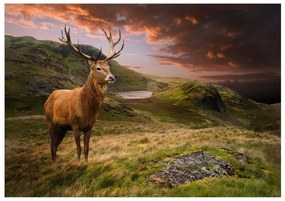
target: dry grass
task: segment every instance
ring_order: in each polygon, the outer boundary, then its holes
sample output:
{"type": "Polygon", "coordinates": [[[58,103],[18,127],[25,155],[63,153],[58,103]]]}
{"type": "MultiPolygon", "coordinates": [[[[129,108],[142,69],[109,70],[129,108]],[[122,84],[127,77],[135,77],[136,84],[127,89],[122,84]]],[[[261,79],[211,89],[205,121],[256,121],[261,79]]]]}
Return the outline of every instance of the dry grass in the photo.
{"type": "Polygon", "coordinates": [[[117,122],[99,121],[95,126],[90,142],[89,164],[87,166],[82,160],[79,164],[76,158],[76,147],[71,133],[68,134],[59,147],[58,156],[58,163],[52,167],[50,159],[49,137],[45,128],[45,124],[44,120],[37,119],[31,120],[10,120],[6,122],[5,157],[5,190],[6,196],[118,196],[126,195],[133,196],[155,196],[157,192],[159,196],[164,195],[153,190],[153,187],[150,188],[146,182],[140,178],[137,165],[137,161],[158,155],[166,150],[172,150],[182,147],[186,147],[186,151],[191,149],[207,147],[214,148],[224,148],[235,149],[247,155],[251,158],[256,158],[267,163],[280,164],[280,139],[279,135],[268,133],[258,133],[234,127],[220,127],[204,129],[192,129],[184,125],[156,122],[117,122]],[[93,177],[95,180],[88,180],[93,177]]]}

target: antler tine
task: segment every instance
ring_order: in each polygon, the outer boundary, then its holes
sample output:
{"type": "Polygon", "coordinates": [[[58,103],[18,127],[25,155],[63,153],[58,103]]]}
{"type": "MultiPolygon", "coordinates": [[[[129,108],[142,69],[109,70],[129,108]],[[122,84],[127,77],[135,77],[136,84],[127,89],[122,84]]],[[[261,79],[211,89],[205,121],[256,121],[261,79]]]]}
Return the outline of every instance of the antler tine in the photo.
{"type": "MultiPolygon", "coordinates": [[[[84,58],[86,59],[90,59],[96,62],[97,60],[98,62],[98,59],[94,59],[93,57],[88,55],[84,53],[80,50],[79,41],[78,39],[78,47],[77,49],[73,43],[72,44],[70,33],[70,29],[69,27],[67,31],[67,28],[65,24],[64,30],[66,37],[65,39],[63,35],[63,31],[61,32],[62,34],[62,38],[59,38],[60,41],[65,43],[69,45],[73,50],[79,54],[84,58]]],[[[100,53],[101,55],[101,50],[100,53]]],[[[99,58],[98,56],[97,58],[99,58]]]]}
{"type": "Polygon", "coordinates": [[[67,30],[66,23],[64,29],[64,31],[66,36],[66,40],[63,36],[63,30],[62,33],[62,37],[65,41],[65,43],[70,42],[71,42],[70,37],[70,27],[68,31],[67,30]]]}
{"type": "Polygon", "coordinates": [[[109,37],[111,41],[113,41],[112,38],[112,34],[110,26],[108,26],[110,35],[109,37]]]}
{"type": "Polygon", "coordinates": [[[117,52],[114,50],[115,46],[120,42],[121,38],[121,32],[119,28],[119,38],[115,43],[112,39],[112,34],[110,26],[109,27],[109,37],[106,31],[101,27],[101,28],[103,31],[110,44],[109,58],[108,56],[105,60],[107,61],[110,60],[119,56],[124,46],[124,42],[123,40],[123,44],[120,50],[117,52]]]}
{"type": "Polygon", "coordinates": [[[119,28],[119,39],[113,44],[116,45],[120,42],[121,38],[121,32],[119,28]]]}
{"type": "Polygon", "coordinates": [[[110,42],[110,38],[105,30],[101,27],[100,27],[104,33],[109,42],[110,42]]]}
{"type": "Polygon", "coordinates": [[[118,57],[119,55],[120,57],[120,54],[124,47],[124,40],[123,43],[119,51],[117,53],[115,50],[115,52],[112,56],[105,59],[106,61],[107,59],[107,61],[118,57]]]}
{"type": "Polygon", "coordinates": [[[110,47],[109,56],[113,55],[114,48],[115,46],[113,42],[112,37],[110,26],[108,27],[109,29],[109,34],[107,34],[107,33],[101,26],[101,28],[103,31],[110,44],[110,47]]]}
{"type": "MultiPolygon", "coordinates": [[[[121,47],[119,51],[114,53],[116,54],[115,55],[121,54],[119,53],[123,50],[124,46],[124,39],[121,47]]],[[[115,59],[117,57],[116,55],[115,59]]]]}
{"type": "MultiPolygon", "coordinates": [[[[59,38],[60,41],[66,43],[67,43],[67,41],[64,37],[63,34],[63,30],[61,30],[61,38],[59,38]]],[[[66,26],[66,25],[65,24],[65,26],[66,26]]],[[[65,33],[66,33],[66,32],[65,31],[65,33]]]]}
{"type": "MultiPolygon", "coordinates": [[[[102,46],[96,58],[95,59],[92,55],[90,56],[84,53],[80,50],[79,39],[78,42],[78,47],[77,47],[72,43],[70,33],[70,28],[67,29],[67,28],[66,24],[64,28],[65,36],[64,38],[63,31],[62,29],[61,34],[61,39],[59,36],[59,40],[64,43],[68,44],[72,49],[86,59],[90,59],[96,62],[97,61],[99,60],[102,53],[102,46]]],[[[114,50],[115,46],[120,42],[121,38],[121,32],[119,28],[119,37],[117,41],[115,43],[112,38],[112,34],[110,26],[109,27],[109,35],[101,26],[101,28],[103,31],[110,44],[110,48],[109,57],[108,57],[104,60],[107,61],[118,57],[123,49],[124,47],[124,40],[121,47],[119,51],[118,52],[114,50]]]]}
{"type": "Polygon", "coordinates": [[[66,29],[66,25],[65,27],[65,32],[67,35],[67,39],[70,43],[71,41],[70,33],[70,29],[69,27],[67,32],[66,29]]]}

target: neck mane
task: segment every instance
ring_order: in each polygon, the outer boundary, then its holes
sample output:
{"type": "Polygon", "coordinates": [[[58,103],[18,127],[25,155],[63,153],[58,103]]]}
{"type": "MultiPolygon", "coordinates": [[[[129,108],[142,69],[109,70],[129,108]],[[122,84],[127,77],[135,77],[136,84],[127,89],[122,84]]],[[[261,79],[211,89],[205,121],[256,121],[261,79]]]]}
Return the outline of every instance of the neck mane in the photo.
{"type": "Polygon", "coordinates": [[[91,73],[90,73],[81,91],[81,101],[83,109],[84,112],[89,113],[95,113],[100,109],[103,104],[104,98],[107,91],[107,85],[105,84],[99,84],[95,78],[94,79],[91,73]]]}

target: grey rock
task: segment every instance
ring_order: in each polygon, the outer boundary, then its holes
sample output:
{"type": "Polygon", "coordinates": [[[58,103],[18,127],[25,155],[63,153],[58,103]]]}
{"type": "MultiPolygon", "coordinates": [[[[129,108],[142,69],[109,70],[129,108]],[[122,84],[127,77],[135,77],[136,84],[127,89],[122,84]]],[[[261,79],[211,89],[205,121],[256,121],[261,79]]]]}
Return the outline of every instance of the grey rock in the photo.
{"type": "Polygon", "coordinates": [[[247,163],[248,159],[249,158],[245,157],[247,156],[241,153],[236,153],[238,154],[234,154],[234,156],[238,161],[243,163],[247,163]]]}
{"type": "Polygon", "coordinates": [[[190,182],[195,180],[199,180],[205,178],[219,177],[225,175],[230,175],[230,176],[234,175],[234,167],[229,163],[225,162],[220,159],[215,158],[208,153],[204,151],[201,151],[190,154],[186,154],[177,158],[172,162],[164,163],[166,162],[162,162],[158,163],[165,166],[167,168],[160,172],[156,172],[147,178],[152,181],[168,182],[172,186],[176,184],[182,184],[186,182],[190,182]]]}

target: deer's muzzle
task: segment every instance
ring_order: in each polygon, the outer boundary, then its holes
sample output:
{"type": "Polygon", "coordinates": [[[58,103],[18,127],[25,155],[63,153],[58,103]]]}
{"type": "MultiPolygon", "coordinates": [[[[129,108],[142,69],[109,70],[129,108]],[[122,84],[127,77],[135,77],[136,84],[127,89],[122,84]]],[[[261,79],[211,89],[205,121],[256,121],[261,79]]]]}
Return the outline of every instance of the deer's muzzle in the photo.
{"type": "Polygon", "coordinates": [[[114,75],[110,75],[104,80],[109,83],[114,83],[115,81],[115,76],[114,75]]]}

